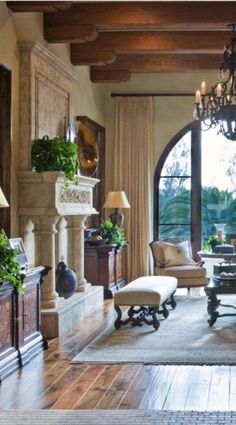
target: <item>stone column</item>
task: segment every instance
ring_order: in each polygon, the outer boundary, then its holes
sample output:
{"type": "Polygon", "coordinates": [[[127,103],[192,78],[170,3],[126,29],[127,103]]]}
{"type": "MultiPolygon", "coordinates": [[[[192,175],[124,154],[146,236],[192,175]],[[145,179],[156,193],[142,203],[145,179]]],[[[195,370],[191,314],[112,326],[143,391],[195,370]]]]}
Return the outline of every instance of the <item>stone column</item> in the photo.
{"type": "Polygon", "coordinates": [[[57,223],[57,233],[55,238],[56,242],[56,251],[55,249],[56,255],[56,266],[60,261],[64,261],[67,265],[67,232],[65,226],[66,226],[66,222],[64,218],[65,217],[60,217],[57,223]]]}
{"type": "Polygon", "coordinates": [[[83,215],[69,215],[64,217],[67,222],[67,230],[68,252],[68,266],[74,269],[76,272],[78,283],[76,291],[79,292],[85,291],[92,285],[87,283],[86,279],[84,277],[84,231],[85,227],[84,223],[87,217],[83,215]]]}
{"type": "Polygon", "coordinates": [[[44,279],[41,290],[42,308],[48,309],[50,308],[54,308],[58,305],[60,301],[57,293],[55,289],[55,278],[56,280],[55,271],[55,244],[56,224],[59,216],[35,216],[31,218],[34,224],[35,244],[35,266],[41,265],[48,266],[52,267],[48,274],[44,279]]]}

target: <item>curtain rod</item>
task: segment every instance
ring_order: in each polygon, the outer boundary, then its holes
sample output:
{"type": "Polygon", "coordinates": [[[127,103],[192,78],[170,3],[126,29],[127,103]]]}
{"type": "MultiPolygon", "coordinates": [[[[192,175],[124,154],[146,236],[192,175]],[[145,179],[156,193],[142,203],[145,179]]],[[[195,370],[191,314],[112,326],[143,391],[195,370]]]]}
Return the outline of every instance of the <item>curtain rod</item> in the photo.
{"type": "Polygon", "coordinates": [[[111,93],[111,97],[191,97],[189,96],[193,97],[196,95],[193,93],[111,93]]]}

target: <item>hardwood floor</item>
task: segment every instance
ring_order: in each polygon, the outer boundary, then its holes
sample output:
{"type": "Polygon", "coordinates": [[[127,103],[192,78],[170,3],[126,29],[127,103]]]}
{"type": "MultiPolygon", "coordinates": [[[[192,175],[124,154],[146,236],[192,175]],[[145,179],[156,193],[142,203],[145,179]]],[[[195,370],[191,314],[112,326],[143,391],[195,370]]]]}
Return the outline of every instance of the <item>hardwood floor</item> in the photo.
{"type": "Polygon", "coordinates": [[[4,410],[65,409],[145,409],[150,410],[157,409],[180,410],[236,410],[236,366],[170,366],[123,364],[105,365],[70,364],[71,359],[90,342],[97,334],[101,332],[109,321],[113,322],[115,317],[112,301],[106,300],[103,309],[95,313],[82,322],[75,331],[65,337],[49,340],[49,348],[36,357],[22,369],[14,373],[4,380],[0,387],[0,409],[4,410]]]}

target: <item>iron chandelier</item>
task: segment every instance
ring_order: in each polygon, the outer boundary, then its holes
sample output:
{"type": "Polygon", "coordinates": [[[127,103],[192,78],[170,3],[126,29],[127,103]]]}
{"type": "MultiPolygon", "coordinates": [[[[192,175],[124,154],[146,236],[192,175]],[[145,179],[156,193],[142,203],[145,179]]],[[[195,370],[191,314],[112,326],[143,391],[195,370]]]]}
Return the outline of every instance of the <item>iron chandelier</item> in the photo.
{"type": "Polygon", "coordinates": [[[225,48],[223,55],[223,62],[220,68],[219,77],[217,83],[211,87],[210,93],[206,93],[206,82],[201,82],[201,90],[196,90],[195,101],[194,118],[202,121],[202,129],[207,130],[218,127],[219,131],[217,132],[224,135],[228,140],[236,140],[236,32],[236,24],[229,24],[227,27],[231,29],[233,33],[233,36],[231,41],[225,48]]]}

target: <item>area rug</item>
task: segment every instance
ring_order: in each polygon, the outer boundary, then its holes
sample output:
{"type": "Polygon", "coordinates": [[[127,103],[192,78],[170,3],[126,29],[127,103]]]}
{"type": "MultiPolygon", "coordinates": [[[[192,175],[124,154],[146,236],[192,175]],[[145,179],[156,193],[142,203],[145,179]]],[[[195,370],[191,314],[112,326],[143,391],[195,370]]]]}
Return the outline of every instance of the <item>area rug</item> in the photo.
{"type": "MultiPolygon", "coordinates": [[[[177,306],[175,310],[171,310],[168,319],[160,319],[160,326],[157,332],[152,327],[145,324],[141,327],[132,327],[130,324],[123,326],[117,331],[112,324],[88,346],[73,359],[71,363],[130,363],[154,364],[215,365],[219,365],[223,364],[232,365],[236,365],[236,316],[226,317],[219,318],[213,327],[209,327],[207,322],[208,318],[207,309],[207,300],[206,296],[200,297],[185,296],[176,298],[177,302],[177,306]]],[[[233,303],[233,298],[222,296],[221,299],[226,303],[233,303]]],[[[236,312],[236,310],[221,307],[220,311],[228,313],[236,312]]]]}
{"type": "Polygon", "coordinates": [[[129,425],[133,423],[137,425],[173,425],[174,423],[184,425],[215,425],[217,424],[232,425],[236,423],[236,412],[207,412],[185,411],[153,411],[131,410],[75,410],[71,411],[67,410],[59,411],[47,410],[49,411],[3,412],[0,413],[0,425],[129,425]]]}

